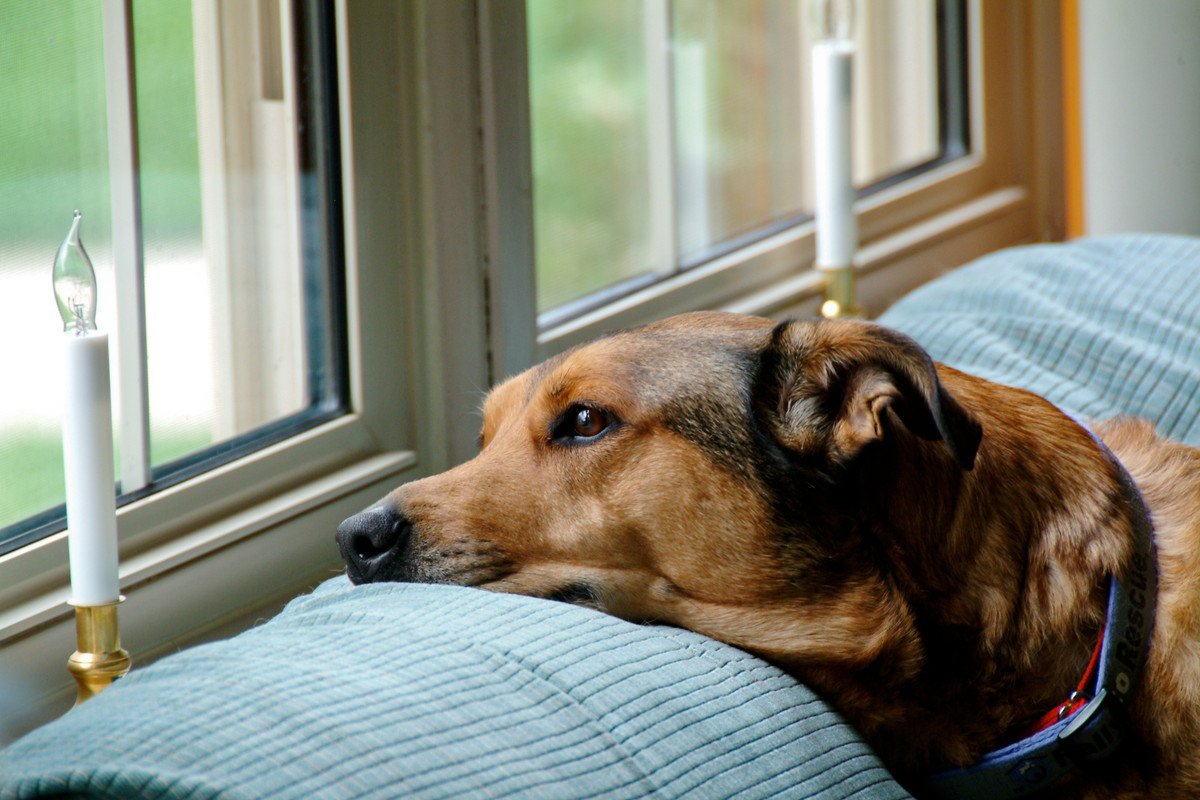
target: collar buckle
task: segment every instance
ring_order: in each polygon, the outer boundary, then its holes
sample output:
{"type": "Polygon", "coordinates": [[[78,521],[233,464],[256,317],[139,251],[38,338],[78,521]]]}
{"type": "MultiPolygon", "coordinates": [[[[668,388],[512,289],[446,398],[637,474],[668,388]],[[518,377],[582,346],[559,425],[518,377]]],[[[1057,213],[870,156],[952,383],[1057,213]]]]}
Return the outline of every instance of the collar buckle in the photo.
{"type": "Polygon", "coordinates": [[[1110,702],[1107,690],[1101,687],[1093,699],[1071,717],[1068,723],[1058,734],[1057,740],[1068,757],[1077,764],[1101,760],[1113,754],[1121,742],[1121,726],[1116,703],[1110,702]]]}
{"type": "Polygon", "coordinates": [[[1058,707],[1055,721],[1060,721],[1065,717],[1072,713],[1082,704],[1088,703],[1089,698],[1080,691],[1076,690],[1071,692],[1067,700],[1058,707]]]}

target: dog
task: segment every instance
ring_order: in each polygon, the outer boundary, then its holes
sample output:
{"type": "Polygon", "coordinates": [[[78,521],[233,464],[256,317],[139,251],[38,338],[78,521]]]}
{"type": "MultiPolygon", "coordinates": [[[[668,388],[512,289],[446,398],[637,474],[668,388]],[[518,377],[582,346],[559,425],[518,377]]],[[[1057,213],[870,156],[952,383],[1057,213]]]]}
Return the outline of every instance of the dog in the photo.
{"type": "MultiPolygon", "coordinates": [[[[815,688],[855,725],[898,779],[913,788],[936,770],[972,764],[1060,705],[1084,675],[1104,624],[1110,576],[1128,578],[1136,548],[1136,512],[1122,488],[1118,463],[1086,428],[1034,393],[993,383],[937,363],[905,335],[865,321],[775,321],[699,311],[603,337],[560,354],[503,383],[485,398],[479,455],[444,473],[403,485],[338,528],[338,542],[352,582],[393,581],[459,584],[583,604],[629,620],[682,626],[754,653],[815,688]]],[[[1159,586],[1143,673],[1123,714],[1127,733],[1117,755],[1070,775],[1053,796],[1179,798],[1200,796],[1200,451],[1158,437],[1148,422],[1118,418],[1095,429],[1136,483],[1152,517],[1159,586]]]]}

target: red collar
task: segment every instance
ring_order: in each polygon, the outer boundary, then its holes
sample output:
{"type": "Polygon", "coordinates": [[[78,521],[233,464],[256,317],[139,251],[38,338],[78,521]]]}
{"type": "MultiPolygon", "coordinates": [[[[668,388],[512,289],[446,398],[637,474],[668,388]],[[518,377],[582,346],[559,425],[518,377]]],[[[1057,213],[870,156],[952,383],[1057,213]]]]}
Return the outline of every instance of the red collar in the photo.
{"type": "Polygon", "coordinates": [[[1102,626],[1086,670],[1075,691],[1071,692],[1068,699],[1046,712],[1042,717],[1025,731],[1024,737],[1028,737],[1049,727],[1058,721],[1073,714],[1084,706],[1090,698],[1084,693],[1094,679],[1101,651],[1104,635],[1104,627],[1102,626]]]}

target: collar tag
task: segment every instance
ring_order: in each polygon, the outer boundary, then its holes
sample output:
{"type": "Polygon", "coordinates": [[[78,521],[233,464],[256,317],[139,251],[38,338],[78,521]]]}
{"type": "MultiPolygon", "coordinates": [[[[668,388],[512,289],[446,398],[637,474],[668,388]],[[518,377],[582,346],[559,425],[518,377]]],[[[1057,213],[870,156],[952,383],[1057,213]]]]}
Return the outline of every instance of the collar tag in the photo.
{"type": "Polygon", "coordinates": [[[1104,759],[1115,751],[1121,740],[1118,712],[1113,708],[1106,688],[1101,688],[1095,697],[1078,712],[1067,718],[1067,723],[1057,737],[1058,744],[1064,748],[1069,759],[1075,763],[1084,763],[1104,759]]]}

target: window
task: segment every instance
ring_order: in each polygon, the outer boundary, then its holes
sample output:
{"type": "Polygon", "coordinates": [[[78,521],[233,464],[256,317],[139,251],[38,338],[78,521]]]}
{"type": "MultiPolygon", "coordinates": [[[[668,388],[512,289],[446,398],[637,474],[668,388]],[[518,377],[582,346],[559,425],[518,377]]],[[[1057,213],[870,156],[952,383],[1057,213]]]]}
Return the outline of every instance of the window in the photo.
{"type": "MultiPolygon", "coordinates": [[[[68,601],[67,537],[53,509],[62,493],[57,404],[60,323],[48,302],[50,265],[74,207],[85,212],[84,239],[99,272],[102,305],[97,320],[110,336],[116,389],[143,387],[145,412],[121,417],[143,421],[145,487],[122,493],[118,511],[123,640],[139,665],[226,624],[243,625],[338,569],[332,532],[340,520],[417,472],[444,465],[434,434],[437,416],[413,411],[426,362],[413,340],[438,340],[422,332],[421,305],[410,293],[397,201],[404,136],[396,117],[399,64],[397,8],[387,4],[349,5],[338,0],[80,0],[65,4],[5,4],[0,10],[0,60],[5,70],[7,112],[0,116],[0,330],[7,343],[0,351],[5,392],[0,404],[0,468],[3,481],[5,544],[0,559],[0,742],[69,708],[73,690],[61,665],[74,623],[68,601]],[[104,56],[128,52],[113,32],[132,32],[133,81],[123,67],[108,81],[104,56]],[[133,242],[144,250],[144,281],[130,281],[120,253],[133,242]],[[136,86],[137,114],[107,113],[136,86]],[[139,149],[112,144],[137,119],[139,149]],[[129,361],[120,350],[145,335],[147,356],[129,361]],[[130,287],[145,294],[145,320],[129,310],[130,287]],[[143,377],[131,380],[130,364],[145,366],[143,377]]],[[[118,424],[118,445],[132,434],[118,424]]]]}
{"type": "MultiPolygon", "coordinates": [[[[50,293],[49,266],[76,202],[87,215],[84,238],[102,273],[101,297],[120,298],[111,264],[109,181],[123,172],[109,163],[101,11],[131,4],[141,141],[142,242],[145,258],[149,467],[155,492],[126,498],[119,510],[123,639],[137,666],[205,636],[238,631],[340,568],[332,533],[338,523],[406,480],[447,468],[475,452],[481,392],[508,374],[602,331],[700,307],[776,315],[814,312],[821,294],[804,194],[805,145],[788,142],[806,103],[776,105],[789,81],[803,92],[804,44],[796,35],[773,40],[773,12],[802,25],[785,4],[747,0],[735,21],[716,3],[664,2],[610,0],[613,16],[585,37],[600,61],[557,62],[577,78],[604,72],[609,47],[625,48],[636,118],[665,112],[648,101],[648,34],[719,53],[703,93],[670,84],[660,57],[656,91],[678,119],[705,105],[705,157],[692,172],[687,140],[623,120],[625,149],[580,182],[563,182],[569,213],[590,182],[610,188],[609,207],[621,211],[651,184],[620,158],[679,181],[705,179],[708,203],[698,207],[689,187],[655,212],[656,234],[619,214],[610,250],[597,245],[568,213],[557,240],[533,203],[548,178],[533,171],[539,122],[539,37],[569,33],[532,18],[555,5],[539,0],[366,2],[339,0],[75,0],[69,3],[0,4],[0,55],[7,102],[0,123],[0,367],[0,468],[24,498],[60,476],[57,430],[42,430],[44,455],[17,456],[13,408],[40,414],[54,402],[55,372],[31,357],[38,334],[54,343],[58,325],[50,293]],[[228,390],[185,422],[173,419],[169,391],[204,398],[228,390]],[[167,292],[170,261],[186,255],[202,280],[167,292]],[[188,385],[158,384],[163,359],[189,360],[188,385]],[[777,43],[743,63],[731,55],[740,36],[777,43]],[[188,331],[188,355],[154,349],[179,327],[188,331]],[[571,236],[592,255],[567,272],[571,236]],[[267,300],[258,307],[227,302],[226,288],[267,300]],[[167,207],[171,181],[189,186],[183,206],[167,207]],[[154,121],[142,117],[163,102],[182,111],[154,121]],[[174,26],[168,39],[138,37],[153,24],[174,26]],[[154,100],[157,82],[193,96],[154,100]],[[747,84],[726,93],[717,67],[747,84]],[[560,269],[567,278],[535,280],[535,270],[560,269]],[[675,261],[651,259],[675,240],[675,261]],[[301,135],[285,132],[287,119],[302,120],[301,135]],[[785,71],[787,47],[803,62],[785,71]]],[[[860,290],[869,310],[957,264],[1004,245],[1061,235],[1061,198],[1055,199],[1058,3],[936,2],[937,156],[929,161],[929,118],[914,144],[869,162],[858,204],[860,290]],[[943,95],[954,70],[965,87],[965,106],[949,114],[943,95]]],[[[71,638],[65,535],[57,531],[0,556],[0,742],[68,709],[74,693],[63,666],[71,638]]],[[[862,25],[863,48],[885,47],[888,25],[904,28],[928,73],[930,52],[902,19],[862,25]]],[[[56,491],[2,520],[8,526],[59,501],[56,491]]],[[[128,315],[100,308],[109,335],[128,315]]],[[[930,33],[928,14],[912,23],[930,33]]],[[[556,4],[581,9],[598,0],[556,4]]]]}
{"type": "MultiPolygon", "coordinates": [[[[539,310],[544,328],[807,220],[813,204],[810,50],[814,36],[802,2],[772,0],[729,3],[716,0],[586,0],[565,4],[549,0],[531,0],[527,10],[539,310]]],[[[899,0],[862,4],[855,29],[855,179],[864,194],[967,153],[964,7],[958,0],[899,0]]]]}
{"type": "MultiPolygon", "coordinates": [[[[529,332],[507,310],[509,303],[494,302],[491,325],[508,337],[534,336],[530,360],[539,359],[604,332],[691,309],[710,308],[770,315],[814,314],[823,291],[823,277],[813,269],[814,245],[809,209],[808,33],[794,4],[752,0],[734,5],[697,0],[614,2],[608,18],[567,26],[562,5],[532,0],[523,4],[532,108],[526,134],[533,152],[530,259],[537,258],[539,324],[529,332]],[[554,91],[567,81],[602,87],[592,96],[554,91]],[[636,88],[627,94],[609,88],[622,82],[636,88]],[[615,131],[608,139],[594,133],[605,124],[615,131]]],[[[905,291],[981,253],[1016,241],[1062,236],[1058,14],[1051,4],[1020,5],[994,0],[906,0],[895,3],[858,3],[855,112],[859,291],[868,313],[876,313],[905,291]]],[[[516,71],[513,44],[497,34],[484,45],[494,50],[490,71],[516,71]]],[[[485,84],[485,105],[510,99],[515,89],[501,85],[490,98],[485,84]]],[[[493,115],[508,138],[518,129],[507,116],[493,115]]],[[[582,19],[588,2],[569,4],[582,19]]],[[[516,270],[491,270],[493,281],[516,270]]]]}
{"type": "Polygon", "coordinates": [[[60,416],[54,393],[61,384],[58,327],[47,312],[48,266],[76,207],[84,212],[83,238],[99,274],[99,325],[111,335],[121,500],[142,497],[342,414],[347,406],[347,386],[336,102],[329,11],[317,3],[133,2],[131,16],[104,14],[100,2],[5,6],[0,57],[8,61],[0,99],[7,111],[0,122],[0,171],[5,184],[0,221],[0,337],[26,345],[8,350],[10,374],[22,376],[0,399],[0,555],[64,527],[60,416]],[[119,50],[126,36],[133,41],[132,73],[106,72],[105,50],[119,50]]]}

